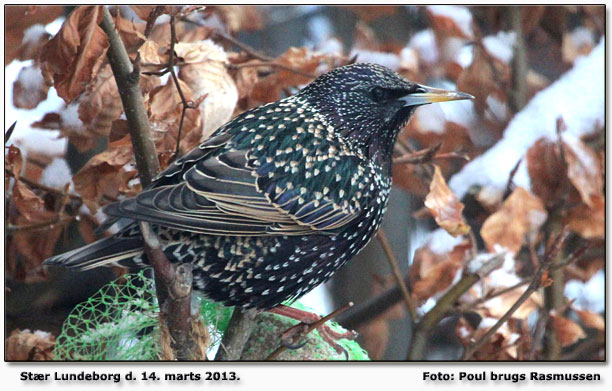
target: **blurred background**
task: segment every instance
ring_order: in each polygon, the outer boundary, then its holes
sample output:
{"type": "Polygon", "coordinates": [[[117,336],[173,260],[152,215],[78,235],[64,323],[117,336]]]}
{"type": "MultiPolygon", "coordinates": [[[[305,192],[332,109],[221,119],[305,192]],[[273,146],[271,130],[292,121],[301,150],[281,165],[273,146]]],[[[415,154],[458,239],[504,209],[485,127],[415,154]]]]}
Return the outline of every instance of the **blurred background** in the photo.
{"type": "MultiPolygon", "coordinates": [[[[559,276],[563,310],[585,335],[564,345],[563,354],[570,354],[586,337],[595,341],[569,359],[601,359],[603,329],[587,322],[571,309],[597,315],[604,312],[604,124],[604,61],[605,7],[597,6],[466,7],[462,6],[212,6],[178,24],[180,41],[212,40],[224,54],[226,67],[238,94],[233,101],[211,89],[200,111],[205,133],[213,130],[206,127],[259,104],[292,94],[312,79],[289,77],[268,63],[276,62],[315,75],[337,66],[353,62],[370,62],[385,65],[411,80],[431,86],[471,93],[477,99],[422,107],[400,136],[397,156],[441,144],[435,164],[465,207],[463,215],[475,234],[471,241],[465,236],[454,237],[441,229],[424,206],[433,173],[432,165],[395,164],[394,189],[383,228],[402,272],[408,274],[421,314],[431,308],[448,287],[458,279],[473,246],[480,252],[494,252],[491,242],[479,234],[484,222],[518,186],[529,190],[542,200],[542,212],[571,226],[575,246],[581,240],[591,243],[586,257],[559,276]],[[571,189],[564,188],[566,167],[559,162],[558,134],[565,132],[570,143],[588,186],[568,173],[571,189]],[[243,66],[257,60],[262,66],[243,66]]],[[[90,161],[123,135],[118,126],[91,126],[92,118],[79,105],[84,96],[67,105],[57,94],[40,59],[41,47],[57,33],[73,7],[21,7],[5,7],[5,131],[17,122],[5,147],[5,338],[15,329],[45,330],[56,336],[69,311],[123,271],[108,269],[77,273],[53,270],[50,275],[39,267],[43,259],[94,240],[93,231],[103,219],[98,206],[139,191],[129,159],[95,167],[87,176],[75,177],[90,161]],[[18,159],[21,179],[37,198],[28,204],[23,198],[15,200],[13,170],[18,159]],[[91,188],[96,181],[113,189],[91,188]]],[[[352,300],[356,307],[339,319],[360,332],[360,341],[373,359],[405,360],[413,330],[392,276],[388,257],[377,239],[327,283],[304,297],[301,301],[324,315],[352,300]],[[386,292],[389,298],[374,317],[358,312],[386,292]]],[[[456,328],[465,319],[474,330],[501,316],[491,306],[510,306],[505,301],[463,312],[458,308],[435,329],[428,345],[428,359],[457,360],[463,345],[456,328]]],[[[511,259],[488,288],[505,288],[534,272],[533,253],[540,254],[546,238],[535,240],[532,249],[522,235],[511,259]]],[[[542,296],[516,317],[533,330],[547,299],[542,296]]],[[[125,21],[142,25],[141,14],[124,5],[118,8],[125,21]]],[[[508,328],[503,343],[512,346],[523,333],[508,328]]],[[[167,19],[161,17],[152,37],[167,36],[167,19]]],[[[495,359],[525,359],[515,349],[495,359]]],[[[167,77],[155,82],[161,85],[168,83],[167,77]]],[[[485,288],[470,299],[484,295],[485,288]]],[[[159,38],[160,49],[168,44],[159,38]]]]}

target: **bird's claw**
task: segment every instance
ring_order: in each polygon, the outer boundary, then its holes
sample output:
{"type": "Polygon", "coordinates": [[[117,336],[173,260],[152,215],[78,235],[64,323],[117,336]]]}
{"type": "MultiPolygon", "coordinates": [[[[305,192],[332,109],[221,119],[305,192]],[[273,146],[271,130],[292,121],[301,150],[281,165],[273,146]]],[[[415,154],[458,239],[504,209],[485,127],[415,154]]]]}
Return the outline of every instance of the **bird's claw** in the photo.
{"type": "Polygon", "coordinates": [[[281,344],[289,349],[295,350],[300,348],[304,346],[307,341],[303,339],[306,335],[308,330],[308,325],[301,323],[288,329],[282,333],[280,338],[281,344]]]}
{"type": "MultiPolygon", "coordinates": [[[[335,341],[342,339],[347,339],[354,340],[358,335],[355,331],[339,332],[332,330],[328,325],[324,324],[316,328],[321,338],[335,350],[339,354],[343,354],[348,361],[349,355],[345,348],[335,341]]],[[[284,331],[280,338],[282,345],[293,350],[303,347],[307,341],[303,338],[308,334],[309,325],[303,322],[284,331]]]]}

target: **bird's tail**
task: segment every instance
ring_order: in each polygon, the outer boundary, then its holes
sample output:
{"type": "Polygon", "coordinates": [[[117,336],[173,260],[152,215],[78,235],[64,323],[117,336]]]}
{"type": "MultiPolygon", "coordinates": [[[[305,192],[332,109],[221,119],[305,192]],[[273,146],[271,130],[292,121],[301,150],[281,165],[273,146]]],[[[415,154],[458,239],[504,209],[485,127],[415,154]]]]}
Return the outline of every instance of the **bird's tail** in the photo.
{"type": "Polygon", "coordinates": [[[43,264],[51,266],[59,266],[77,269],[78,270],[87,270],[99,267],[106,266],[139,267],[144,266],[143,259],[143,244],[141,236],[121,237],[114,236],[108,237],[71,251],[46,259],[43,264]]]}

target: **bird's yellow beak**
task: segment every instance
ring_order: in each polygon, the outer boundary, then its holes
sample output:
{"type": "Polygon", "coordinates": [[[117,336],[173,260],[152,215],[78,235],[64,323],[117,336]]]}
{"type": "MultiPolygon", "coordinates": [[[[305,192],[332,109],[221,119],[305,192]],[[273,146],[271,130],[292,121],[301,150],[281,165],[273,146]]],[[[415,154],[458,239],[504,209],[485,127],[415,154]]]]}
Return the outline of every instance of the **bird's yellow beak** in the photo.
{"type": "Polygon", "coordinates": [[[399,99],[403,101],[405,106],[413,106],[441,102],[470,99],[475,99],[472,95],[466,93],[441,89],[420,85],[419,86],[420,92],[411,93],[399,99]]]}

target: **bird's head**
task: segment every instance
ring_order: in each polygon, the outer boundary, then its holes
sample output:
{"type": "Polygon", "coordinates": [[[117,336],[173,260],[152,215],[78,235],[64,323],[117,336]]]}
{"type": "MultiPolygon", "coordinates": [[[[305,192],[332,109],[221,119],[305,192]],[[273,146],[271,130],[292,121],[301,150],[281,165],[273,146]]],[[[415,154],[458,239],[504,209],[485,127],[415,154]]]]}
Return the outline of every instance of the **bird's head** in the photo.
{"type": "Polygon", "coordinates": [[[367,148],[370,157],[379,151],[390,155],[398,133],[408,121],[418,106],[431,103],[474,98],[471,95],[459,92],[448,91],[425,86],[409,81],[386,67],[380,65],[364,63],[358,63],[337,68],[319,77],[300,92],[303,97],[329,120],[334,128],[359,147],[367,148]]]}

